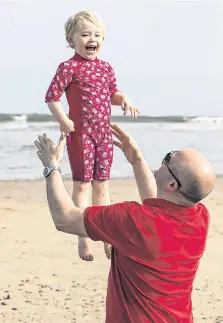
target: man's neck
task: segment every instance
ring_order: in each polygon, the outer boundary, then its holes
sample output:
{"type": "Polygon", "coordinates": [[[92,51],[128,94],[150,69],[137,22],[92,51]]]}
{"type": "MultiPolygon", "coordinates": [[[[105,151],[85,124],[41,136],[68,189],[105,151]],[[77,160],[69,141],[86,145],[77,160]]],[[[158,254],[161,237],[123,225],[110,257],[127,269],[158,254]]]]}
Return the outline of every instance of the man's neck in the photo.
{"type": "Polygon", "coordinates": [[[195,203],[188,201],[182,197],[182,198],[179,196],[173,196],[173,194],[169,194],[161,193],[158,192],[157,194],[157,198],[159,199],[163,199],[170,202],[175,204],[178,205],[185,207],[192,207],[196,205],[195,203]]]}

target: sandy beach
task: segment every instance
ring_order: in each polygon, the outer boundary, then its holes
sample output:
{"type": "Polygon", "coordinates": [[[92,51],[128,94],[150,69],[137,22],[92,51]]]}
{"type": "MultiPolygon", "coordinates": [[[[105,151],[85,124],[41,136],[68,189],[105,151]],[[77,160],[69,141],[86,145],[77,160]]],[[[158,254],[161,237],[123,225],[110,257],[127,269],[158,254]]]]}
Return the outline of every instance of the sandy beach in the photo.
{"type": "MultiPolygon", "coordinates": [[[[47,206],[44,181],[13,181],[11,182],[0,182],[0,317],[0,323],[32,323],[65,323],[78,322],[89,323],[103,323],[105,314],[105,300],[109,262],[104,255],[102,243],[94,243],[94,250],[95,260],[91,263],[87,263],[80,260],[77,253],[77,237],[56,231],[47,206]]],[[[218,178],[215,189],[205,201],[211,215],[211,224],[206,252],[200,265],[193,292],[193,302],[195,323],[218,323],[223,322],[223,203],[222,195],[223,189],[223,178],[218,178]]],[[[138,194],[134,180],[129,179],[123,180],[112,180],[110,186],[112,203],[127,200],[139,200],[138,194]]],[[[72,181],[65,181],[66,188],[71,193],[72,181]]]]}

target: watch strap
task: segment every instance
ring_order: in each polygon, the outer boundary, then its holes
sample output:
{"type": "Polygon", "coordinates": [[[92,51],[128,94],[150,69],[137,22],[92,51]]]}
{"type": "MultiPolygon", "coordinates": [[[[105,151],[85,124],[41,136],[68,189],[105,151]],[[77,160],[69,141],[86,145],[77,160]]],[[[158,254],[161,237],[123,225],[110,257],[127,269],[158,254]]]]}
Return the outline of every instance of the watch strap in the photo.
{"type": "Polygon", "coordinates": [[[51,165],[46,167],[45,166],[43,173],[43,174],[45,177],[45,178],[49,176],[52,172],[52,171],[57,170],[61,173],[61,170],[59,166],[51,165]]]}

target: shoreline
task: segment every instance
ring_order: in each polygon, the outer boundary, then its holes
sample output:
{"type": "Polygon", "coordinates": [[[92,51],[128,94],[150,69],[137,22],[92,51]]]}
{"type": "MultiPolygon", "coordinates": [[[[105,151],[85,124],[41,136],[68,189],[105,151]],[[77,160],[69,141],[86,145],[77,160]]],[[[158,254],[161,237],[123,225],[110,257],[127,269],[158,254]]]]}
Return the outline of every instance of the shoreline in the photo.
{"type": "MultiPolygon", "coordinates": [[[[26,183],[33,182],[38,182],[45,181],[44,177],[38,177],[40,178],[32,179],[11,179],[1,180],[0,178],[0,183],[4,183],[17,182],[28,182],[26,183]]],[[[114,181],[128,181],[135,180],[134,176],[128,176],[124,177],[118,177],[110,178],[109,182],[114,181]]],[[[71,181],[72,183],[72,178],[71,178],[67,176],[62,176],[64,182],[68,182],[71,181]]],[[[221,180],[223,178],[223,174],[216,174],[216,180],[221,180]]]]}
{"type": "MultiPolygon", "coordinates": [[[[38,182],[45,181],[45,179],[43,176],[42,178],[32,179],[18,179],[0,180],[0,183],[17,182],[38,182]]],[[[120,181],[124,180],[122,181],[129,180],[134,180],[134,177],[130,176],[128,177],[118,177],[112,178],[108,181],[117,181],[122,180],[120,181]]],[[[62,176],[63,180],[63,181],[67,182],[68,181],[72,181],[72,178],[62,176]]],[[[221,175],[222,176],[223,178],[223,175],[221,175]]]]}

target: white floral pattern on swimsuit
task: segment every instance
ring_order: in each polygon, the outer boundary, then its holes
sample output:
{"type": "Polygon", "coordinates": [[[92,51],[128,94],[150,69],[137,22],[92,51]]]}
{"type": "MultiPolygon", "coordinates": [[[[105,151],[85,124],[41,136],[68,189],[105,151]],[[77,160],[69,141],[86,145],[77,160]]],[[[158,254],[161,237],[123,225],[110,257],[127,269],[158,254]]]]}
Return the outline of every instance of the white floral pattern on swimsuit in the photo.
{"type": "Polygon", "coordinates": [[[80,126],[83,131],[89,134],[93,132],[107,133],[110,124],[111,108],[111,95],[118,91],[116,83],[116,79],[112,68],[109,63],[98,59],[92,61],[88,61],[84,59],[77,54],[75,54],[73,58],[60,64],[47,92],[45,100],[47,102],[58,102],[65,91],[70,109],[70,119],[74,121],[75,126],[80,126]]]}

